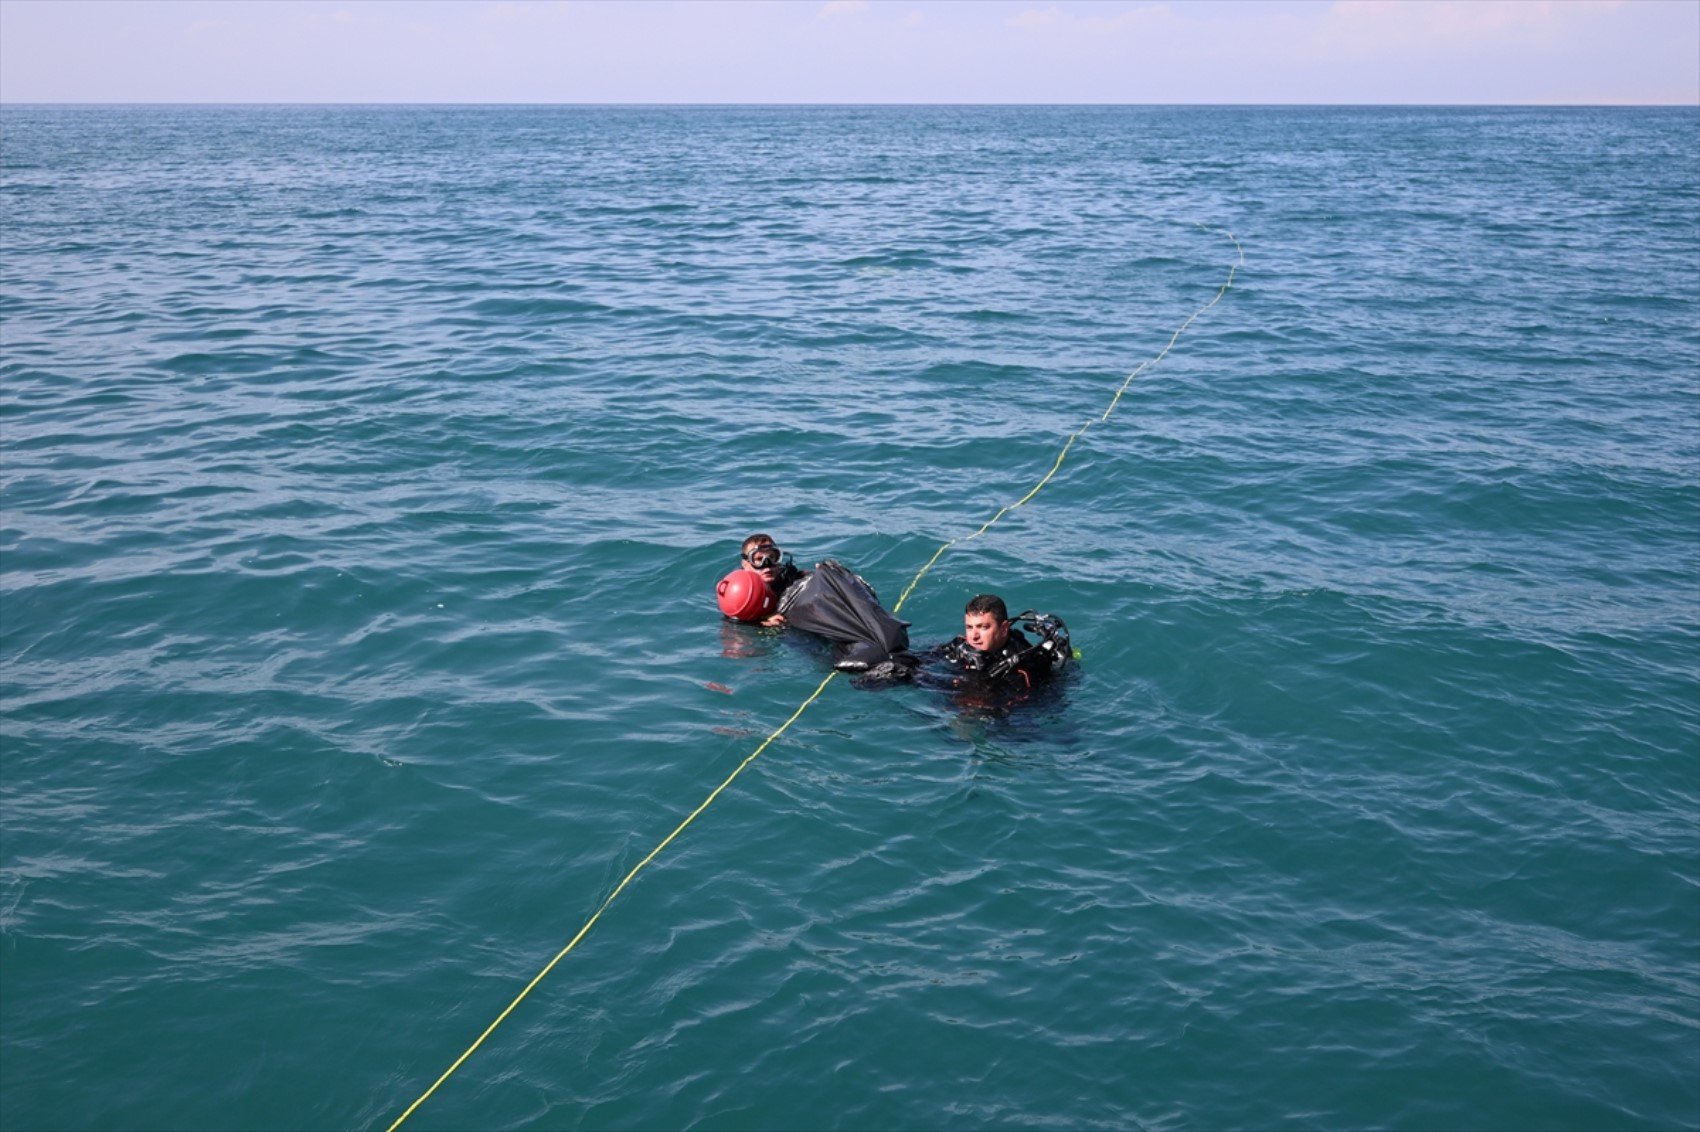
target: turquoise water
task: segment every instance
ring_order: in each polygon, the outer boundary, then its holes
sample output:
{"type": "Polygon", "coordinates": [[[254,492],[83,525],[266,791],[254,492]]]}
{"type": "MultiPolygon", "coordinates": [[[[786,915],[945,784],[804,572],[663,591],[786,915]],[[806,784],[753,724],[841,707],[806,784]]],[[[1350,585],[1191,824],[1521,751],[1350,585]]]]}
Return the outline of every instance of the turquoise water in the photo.
{"type": "Polygon", "coordinates": [[[1073,431],[1221,287],[1245,247],[1232,287],[1081,441],[1035,500],[942,557],[904,607],[921,643],[956,632],[964,599],[987,588],[1066,616],[1085,660],[1057,696],[1005,717],[966,712],[927,689],[861,690],[840,679],[663,855],[405,1128],[472,1128],[1695,1128],[1700,1112],[1700,115],[1691,110],[1159,109],[7,108],[0,112],[0,607],[4,810],[0,864],[0,1122],[8,1129],[383,1129],[464,1050],[648,851],[817,686],[827,662],[806,640],[721,623],[710,590],[750,530],[770,530],[803,561],[839,556],[893,600],[931,554],[1031,488],[1073,431]]]}

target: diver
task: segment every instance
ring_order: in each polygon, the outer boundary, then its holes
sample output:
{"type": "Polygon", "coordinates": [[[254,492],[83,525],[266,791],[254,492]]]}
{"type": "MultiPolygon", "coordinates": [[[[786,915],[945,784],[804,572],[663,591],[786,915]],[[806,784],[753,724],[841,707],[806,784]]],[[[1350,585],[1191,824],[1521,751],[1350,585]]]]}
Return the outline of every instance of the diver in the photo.
{"type": "Polygon", "coordinates": [[[745,538],[741,544],[738,567],[721,582],[717,590],[722,612],[734,619],[774,627],[785,625],[786,617],[779,609],[788,589],[809,576],[809,572],[796,567],[790,554],[782,550],[768,533],[756,533],[745,538]],[[749,572],[760,579],[761,585],[741,575],[749,572]]]}
{"type": "Polygon", "coordinates": [[[733,621],[770,627],[787,626],[820,637],[831,645],[832,665],[842,671],[864,673],[883,666],[912,663],[908,650],[907,623],[884,608],[872,586],[862,577],[834,559],[822,560],[811,572],[798,568],[767,534],[752,534],[741,543],[740,566],[723,577],[715,589],[721,614],[733,621]]]}
{"type": "Polygon", "coordinates": [[[1067,629],[1061,618],[1028,610],[1011,619],[1004,601],[997,595],[983,594],[973,597],[964,608],[964,634],[922,653],[920,659],[924,667],[920,682],[969,692],[1021,698],[1062,671],[1073,657],[1067,629]],[[1034,633],[1038,640],[1030,639],[1023,630],[1034,633]]]}

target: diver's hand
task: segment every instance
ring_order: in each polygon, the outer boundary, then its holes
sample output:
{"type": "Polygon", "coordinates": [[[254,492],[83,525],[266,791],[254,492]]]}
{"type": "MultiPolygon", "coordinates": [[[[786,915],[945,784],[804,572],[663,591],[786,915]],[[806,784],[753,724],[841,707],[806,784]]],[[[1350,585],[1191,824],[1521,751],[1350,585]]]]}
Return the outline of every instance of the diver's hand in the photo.
{"type": "Polygon", "coordinates": [[[783,614],[777,614],[777,613],[759,623],[765,627],[780,627],[786,624],[786,620],[783,614]]]}

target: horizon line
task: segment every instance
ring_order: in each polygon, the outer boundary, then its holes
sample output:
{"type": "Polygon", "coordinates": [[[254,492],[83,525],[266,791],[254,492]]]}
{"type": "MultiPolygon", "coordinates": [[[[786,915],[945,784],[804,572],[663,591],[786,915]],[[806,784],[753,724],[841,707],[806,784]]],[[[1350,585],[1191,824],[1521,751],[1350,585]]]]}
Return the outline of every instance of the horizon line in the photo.
{"type": "Polygon", "coordinates": [[[703,101],[699,102],[567,100],[552,101],[458,100],[127,100],[0,99],[0,108],[9,107],[348,107],[673,108],[815,108],[830,109],[877,108],[1229,108],[1256,109],[1264,108],[1555,109],[1700,109],[1700,102],[1569,102],[1503,101],[1485,102],[1384,101],[1315,101],[1223,102],[995,101],[703,101]]]}

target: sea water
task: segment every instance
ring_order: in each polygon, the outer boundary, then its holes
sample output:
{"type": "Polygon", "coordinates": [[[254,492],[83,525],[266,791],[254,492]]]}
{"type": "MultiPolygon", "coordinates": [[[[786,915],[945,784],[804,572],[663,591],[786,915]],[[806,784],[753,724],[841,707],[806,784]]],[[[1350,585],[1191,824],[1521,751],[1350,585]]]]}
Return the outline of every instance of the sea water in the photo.
{"type": "Polygon", "coordinates": [[[508,1005],[633,867],[820,683],[828,658],[805,639],[721,621],[711,591],[749,532],[769,531],[804,564],[836,556],[893,602],[941,543],[956,539],[903,606],[918,645],[958,632],[964,600],[984,590],[1065,617],[1083,660],[1054,694],[1000,715],[922,688],[864,689],[840,678],[675,841],[405,1126],[423,1129],[1691,1128],[1700,1123],[1700,117],[1690,109],[5,107],[0,116],[0,605],[4,806],[0,893],[0,1124],[23,1129],[376,1129],[388,1126],[508,1005]],[[1047,487],[974,540],[964,538],[1051,469],[1065,441],[1229,281],[1233,284],[1073,447],[1047,487]]]}

